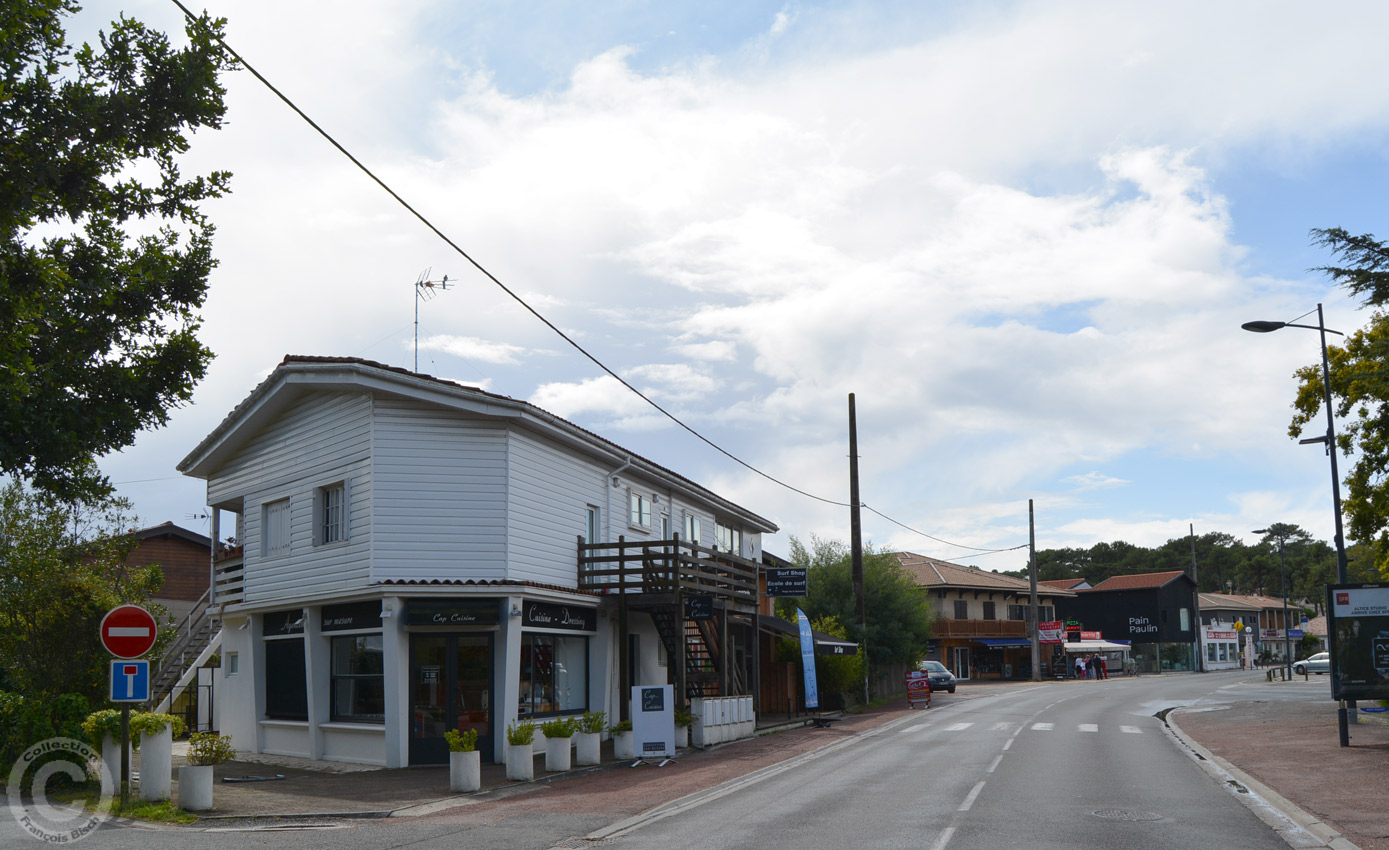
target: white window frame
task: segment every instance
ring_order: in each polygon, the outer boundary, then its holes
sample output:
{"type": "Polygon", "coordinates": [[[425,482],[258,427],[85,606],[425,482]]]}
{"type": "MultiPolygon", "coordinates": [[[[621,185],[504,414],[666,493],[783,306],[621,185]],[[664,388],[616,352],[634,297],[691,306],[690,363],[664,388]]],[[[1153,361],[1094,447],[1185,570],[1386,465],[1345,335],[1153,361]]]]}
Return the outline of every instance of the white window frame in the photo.
{"type": "Polygon", "coordinates": [[[716,547],[719,551],[731,553],[738,556],[742,556],[742,529],[716,521],[716,547]]]}
{"type": "Polygon", "coordinates": [[[586,522],[584,535],[586,544],[593,544],[598,543],[602,534],[601,517],[601,510],[598,506],[592,505],[586,505],[586,522]]]}
{"type": "Polygon", "coordinates": [[[228,677],[235,677],[239,675],[239,653],[235,651],[226,653],[225,659],[226,663],[225,675],[228,677]]]}
{"type": "Polygon", "coordinates": [[[263,557],[276,557],[286,555],[291,551],[291,530],[290,499],[287,497],[262,503],[262,544],[261,548],[263,557]]]}
{"type": "Polygon", "coordinates": [[[651,527],[652,509],[652,500],[648,495],[634,490],[629,490],[628,499],[628,523],[630,527],[649,531],[651,527]]]}
{"type": "Polygon", "coordinates": [[[685,513],[684,533],[687,541],[692,544],[697,544],[700,542],[702,530],[701,525],[701,520],[699,516],[691,513],[685,513]]]}
{"type": "Polygon", "coordinates": [[[330,545],[347,542],[349,538],[349,525],[348,490],[346,481],[339,481],[331,484],[316,488],[314,498],[314,542],[316,546],[330,545]],[[335,493],[337,504],[333,504],[335,493]],[[334,511],[337,516],[330,516],[334,511]]]}

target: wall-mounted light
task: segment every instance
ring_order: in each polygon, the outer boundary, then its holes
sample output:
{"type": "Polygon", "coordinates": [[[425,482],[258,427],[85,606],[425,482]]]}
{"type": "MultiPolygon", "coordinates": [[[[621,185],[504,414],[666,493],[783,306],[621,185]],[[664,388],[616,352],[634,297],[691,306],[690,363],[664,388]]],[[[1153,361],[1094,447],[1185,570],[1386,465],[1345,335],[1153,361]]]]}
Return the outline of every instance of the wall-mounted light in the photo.
{"type": "Polygon", "coordinates": [[[620,479],[615,476],[611,479],[612,483],[612,486],[615,488],[620,486],[620,479]]]}
{"type": "Polygon", "coordinates": [[[521,607],[519,603],[513,603],[510,612],[510,616],[515,617],[520,617],[522,613],[521,607]]]}
{"type": "Polygon", "coordinates": [[[247,619],[242,622],[240,626],[238,626],[238,631],[246,630],[250,626],[250,621],[251,620],[247,619]]]}
{"type": "Polygon", "coordinates": [[[393,612],[392,608],[388,605],[384,605],[380,613],[380,617],[384,619],[392,618],[393,612]]]}

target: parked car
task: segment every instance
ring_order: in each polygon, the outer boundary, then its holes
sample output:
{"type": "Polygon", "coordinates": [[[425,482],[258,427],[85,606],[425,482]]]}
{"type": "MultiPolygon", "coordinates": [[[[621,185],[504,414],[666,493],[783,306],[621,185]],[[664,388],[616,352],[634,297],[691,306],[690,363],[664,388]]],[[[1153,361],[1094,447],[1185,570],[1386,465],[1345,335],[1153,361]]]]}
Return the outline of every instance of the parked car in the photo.
{"type": "Polygon", "coordinates": [[[1312,655],[1308,658],[1293,663],[1293,669],[1296,674],[1304,675],[1310,672],[1320,674],[1329,672],[1330,664],[1328,652],[1323,652],[1312,655]]]}
{"type": "Polygon", "coordinates": [[[953,694],[956,690],[956,679],[952,672],[940,662],[928,660],[922,662],[919,666],[920,670],[928,673],[931,692],[943,690],[953,694]]]}

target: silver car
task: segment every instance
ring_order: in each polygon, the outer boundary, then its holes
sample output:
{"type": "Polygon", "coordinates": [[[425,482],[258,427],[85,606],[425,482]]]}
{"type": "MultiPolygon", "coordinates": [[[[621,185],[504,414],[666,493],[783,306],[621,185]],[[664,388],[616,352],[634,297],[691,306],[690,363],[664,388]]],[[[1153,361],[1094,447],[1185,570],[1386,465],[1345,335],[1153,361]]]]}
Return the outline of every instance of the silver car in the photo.
{"type": "Polygon", "coordinates": [[[1305,675],[1310,672],[1320,674],[1329,672],[1330,662],[1328,652],[1323,652],[1312,655],[1308,658],[1293,663],[1293,669],[1296,674],[1305,675]]]}

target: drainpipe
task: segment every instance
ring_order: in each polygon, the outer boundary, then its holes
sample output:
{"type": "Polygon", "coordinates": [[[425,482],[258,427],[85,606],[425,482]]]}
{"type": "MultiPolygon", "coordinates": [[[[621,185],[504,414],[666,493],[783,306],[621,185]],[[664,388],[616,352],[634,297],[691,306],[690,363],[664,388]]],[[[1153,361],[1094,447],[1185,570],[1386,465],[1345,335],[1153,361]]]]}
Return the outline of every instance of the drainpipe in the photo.
{"type": "MultiPolygon", "coordinates": [[[[627,694],[624,693],[629,667],[629,630],[625,594],[621,585],[623,576],[619,573],[618,623],[615,628],[617,644],[618,676],[618,720],[629,720],[629,705],[627,694]]],[[[611,522],[611,493],[614,477],[633,464],[629,455],[622,465],[605,475],[603,483],[605,491],[605,504],[604,509],[607,514],[601,521],[605,525],[611,522]]],[[[601,532],[605,540],[607,535],[606,530],[601,532]]]]}
{"type": "MultiPolygon", "coordinates": [[[[605,502],[604,509],[607,515],[602,518],[602,524],[606,527],[610,525],[611,521],[611,491],[613,487],[612,479],[620,473],[630,467],[633,464],[629,455],[621,466],[606,474],[604,478],[605,498],[605,502]]],[[[606,537],[606,531],[603,531],[603,537],[606,537]]]]}

